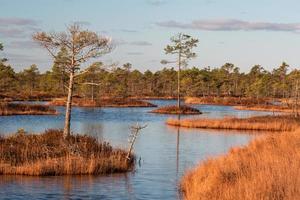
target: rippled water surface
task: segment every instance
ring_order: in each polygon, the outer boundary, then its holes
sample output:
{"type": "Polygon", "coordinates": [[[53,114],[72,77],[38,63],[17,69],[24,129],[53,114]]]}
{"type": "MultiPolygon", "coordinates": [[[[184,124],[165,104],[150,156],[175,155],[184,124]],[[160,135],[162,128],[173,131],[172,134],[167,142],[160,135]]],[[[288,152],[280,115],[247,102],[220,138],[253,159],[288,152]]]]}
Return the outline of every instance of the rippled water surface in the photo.
{"type": "MultiPolygon", "coordinates": [[[[153,108],[74,108],[72,115],[72,132],[90,134],[109,142],[116,147],[127,148],[128,142],[129,127],[137,123],[149,125],[141,133],[135,144],[134,152],[141,161],[137,164],[135,172],[105,176],[78,176],[44,177],[9,176],[0,176],[0,199],[122,199],[179,199],[177,184],[186,169],[190,169],[207,157],[220,155],[225,153],[233,146],[246,145],[254,136],[236,131],[231,131],[195,129],[179,129],[165,125],[165,120],[173,116],[148,113],[153,108]]],[[[49,128],[62,128],[64,120],[64,108],[56,107],[61,114],[56,116],[0,116],[0,134],[5,135],[14,132],[20,128],[24,128],[27,132],[40,132],[49,128]]],[[[235,116],[244,117],[267,113],[250,111],[236,111],[232,107],[200,105],[195,107],[199,108],[204,114],[200,116],[188,116],[192,117],[203,117],[218,118],[226,116],[235,116]]],[[[175,101],[152,101],[158,105],[175,104],[175,101]]]]}

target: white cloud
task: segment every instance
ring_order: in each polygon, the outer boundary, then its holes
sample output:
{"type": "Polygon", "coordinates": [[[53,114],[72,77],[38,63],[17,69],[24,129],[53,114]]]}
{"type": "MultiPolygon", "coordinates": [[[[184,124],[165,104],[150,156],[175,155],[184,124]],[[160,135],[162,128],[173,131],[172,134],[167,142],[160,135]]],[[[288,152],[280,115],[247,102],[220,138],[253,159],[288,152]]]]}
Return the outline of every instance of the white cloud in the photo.
{"type": "Polygon", "coordinates": [[[141,52],[128,52],[127,55],[138,56],[139,55],[143,55],[143,53],[141,52]]]}
{"type": "Polygon", "coordinates": [[[1,18],[0,16],[0,36],[4,38],[16,38],[25,37],[31,35],[31,33],[36,31],[40,29],[37,28],[38,22],[38,21],[30,19],[20,18],[1,18]]]}
{"type": "Polygon", "coordinates": [[[136,41],[129,43],[130,45],[143,46],[151,46],[152,44],[152,43],[145,41],[136,41]]]}
{"type": "Polygon", "coordinates": [[[28,40],[24,41],[13,41],[9,43],[8,47],[18,49],[22,49],[26,48],[24,49],[39,48],[40,46],[38,44],[31,40],[28,40]]]}
{"type": "Polygon", "coordinates": [[[146,2],[150,5],[155,6],[160,6],[166,4],[166,1],[164,0],[149,0],[146,2]]]}
{"type": "Polygon", "coordinates": [[[155,23],[159,26],[171,28],[190,29],[202,30],[213,31],[236,31],[240,30],[249,31],[258,31],[262,30],[273,31],[279,31],[296,32],[300,30],[300,23],[281,23],[259,22],[253,22],[231,19],[222,19],[218,20],[195,20],[189,23],[185,23],[174,21],[168,21],[155,23]]]}
{"type": "Polygon", "coordinates": [[[35,20],[22,18],[0,18],[0,26],[7,26],[11,25],[22,26],[35,26],[39,23],[35,20]]]}

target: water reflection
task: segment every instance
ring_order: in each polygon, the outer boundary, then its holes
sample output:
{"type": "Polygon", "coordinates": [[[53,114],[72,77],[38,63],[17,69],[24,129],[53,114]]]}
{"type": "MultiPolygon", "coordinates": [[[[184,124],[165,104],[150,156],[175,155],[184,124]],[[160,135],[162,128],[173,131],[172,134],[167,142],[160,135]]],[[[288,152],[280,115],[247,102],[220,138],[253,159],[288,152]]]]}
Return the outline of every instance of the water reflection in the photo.
{"type": "Polygon", "coordinates": [[[92,136],[96,138],[97,138],[97,140],[101,142],[102,140],[103,142],[103,125],[100,123],[84,123],[82,127],[82,133],[88,135],[92,136]]]}
{"type": "Polygon", "coordinates": [[[50,177],[41,177],[19,176],[0,176],[0,199],[6,198],[7,199],[36,199],[37,196],[40,199],[50,199],[48,198],[57,199],[109,199],[113,198],[128,199],[136,199],[134,190],[132,184],[131,176],[128,174],[118,174],[110,176],[72,176],[50,177]]]}
{"type": "MultiPolygon", "coordinates": [[[[180,126],[178,126],[177,129],[176,145],[176,183],[180,182],[179,181],[179,157],[180,145],[179,147],[180,143],[180,126]]],[[[180,199],[180,194],[179,191],[177,194],[177,198],[180,199]]],[[[177,119],[180,120],[180,114],[179,114],[177,119]]]]}
{"type": "MultiPolygon", "coordinates": [[[[180,126],[178,126],[177,129],[176,145],[176,173],[178,177],[179,163],[179,153],[180,137],[180,126]]],[[[180,120],[180,113],[177,117],[177,120],[181,121],[180,120]]]]}

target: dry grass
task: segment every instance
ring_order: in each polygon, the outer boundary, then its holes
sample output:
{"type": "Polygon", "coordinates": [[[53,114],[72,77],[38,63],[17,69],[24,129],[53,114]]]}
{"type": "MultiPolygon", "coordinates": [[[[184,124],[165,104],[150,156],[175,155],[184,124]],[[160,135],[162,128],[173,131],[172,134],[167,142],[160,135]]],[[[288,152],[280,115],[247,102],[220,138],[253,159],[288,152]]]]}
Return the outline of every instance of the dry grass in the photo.
{"type": "Polygon", "coordinates": [[[170,96],[138,96],[134,97],[130,97],[134,99],[150,100],[176,100],[177,98],[178,97],[170,96]]]}
{"type": "Polygon", "coordinates": [[[300,129],[292,133],[283,133],[275,135],[269,135],[265,137],[257,139],[244,148],[235,148],[230,151],[228,155],[213,159],[208,159],[202,163],[196,168],[187,172],[181,181],[180,186],[183,198],[187,200],[194,200],[198,199],[209,200],[260,200],[264,199],[273,200],[293,200],[300,199],[300,129]]]}
{"type": "Polygon", "coordinates": [[[257,116],[246,118],[238,118],[234,117],[221,119],[186,119],[182,120],[172,119],[168,119],[166,123],[173,126],[178,126],[190,128],[197,128],[220,129],[227,129],[244,130],[267,131],[293,131],[300,127],[300,118],[296,118],[292,116],[286,115],[281,115],[275,116],[269,115],[267,116],[257,116]]]}
{"type": "Polygon", "coordinates": [[[198,109],[194,108],[184,105],[181,106],[180,109],[175,105],[170,105],[172,106],[167,106],[161,107],[152,111],[151,112],[151,113],[164,114],[181,114],[185,115],[190,114],[202,114],[198,109]]]}
{"type": "Polygon", "coordinates": [[[126,172],[132,169],[134,162],[134,156],[132,155],[130,161],[126,162],[126,158],[127,152],[119,149],[114,149],[107,143],[101,143],[91,136],[81,135],[73,135],[66,139],[63,139],[63,133],[59,130],[48,130],[44,133],[39,135],[27,134],[20,132],[14,135],[3,138],[0,138],[0,174],[11,175],[35,175],[39,176],[48,175],[82,175],[89,174],[94,175],[121,172],[126,172]]]}
{"type": "Polygon", "coordinates": [[[238,98],[240,97],[216,97],[211,96],[207,97],[188,97],[185,99],[185,103],[190,104],[201,104],[220,105],[226,105],[230,106],[245,105],[255,105],[259,104],[259,105],[268,103],[267,102],[267,99],[248,98],[244,97],[238,98]]]}
{"type": "Polygon", "coordinates": [[[0,99],[4,100],[17,101],[48,101],[55,97],[61,96],[64,94],[58,94],[56,95],[50,94],[47,92],[39,92],[35,91],[30,94],[31,93],[22,92],[18,92],[18,93],[14,91],[9,91],[11,92],[1,93],[0,95],[0,99]]]}
{"type": "Polygon", "coordinates": [[[21,104],[13,103],[4,102],[0,103],[0,116],[3,115],[52,115],[57,114],[57,111],[54,109],[46,105],[27,104],[21,104]]]}
{"type": "MultiPolygon", "coordinates": [[[[146,101],[136,100],[138,99],[120,98],[103,98],[95,100],[94,101],[89,99],[77,98],[73,98],[72,106],[85,107],[155,107],[157,106],[146,101]]],[[[61,106],[65,106],[66,102],[65,98],[57,98],[48,103],[50,104],[48,105],[61,106]]]]}
{"type": "Polygon", "coordinates": [[[259,105],[243,106],[235,106],[234,108],[238,110],[246,110],[261,111],[265,111],[282,112],[288,112],[290,113],[294,111],[293,109],[285,105],[272,105],[266,104],[268,105],[259,105]]]}

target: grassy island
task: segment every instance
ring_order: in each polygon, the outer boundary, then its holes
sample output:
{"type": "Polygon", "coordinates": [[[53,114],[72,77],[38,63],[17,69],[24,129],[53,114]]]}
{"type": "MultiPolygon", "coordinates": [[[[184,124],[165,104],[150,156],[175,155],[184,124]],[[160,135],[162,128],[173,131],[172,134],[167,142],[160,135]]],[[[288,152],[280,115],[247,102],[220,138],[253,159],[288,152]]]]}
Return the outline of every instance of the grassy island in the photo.
{"type": "Polygon", "coordinates": [[[60,175],[93,175],[113,173],[126,172],[132,170],[134,163],[134,156],[131,154],[131,159],[126,161],[127,152],[120,149],[115,149],[106,142],[100,142],[96,139],[90,136],[84,135],[71,135],[65,139],[63,137],[63,132],[60,130],[48,130],[44,133],[39,135],[33,134],[27,134],[22,131],[10,136],[0,138],[0,174],[5,175],[32,175],[37,176],[60,175]]]}
{"type": "Polygon", "coordinates": [[[268,103],[268,100],[265,98],[259,98],[241,97],[229,97],[231,96],[225,97],[220,97],[208,96],[206,97],[186,97],[185,99],[185,103],[190,104],[199,104],[218,105],[234,106],[243,105],[259,105],[268,103]]]}
{"type": "Polygon", "coordinates": [[[175,105],[170,105],[172,106],[167,106],[161,107],[152,111],[150,111],[151,113],[164,114],[177,114],[188,115],[192,115],[203,114],[198,109],[184,105],[182,105],[179,109],[179,107],[175,105]]]}
{"type": "MultiPolygon", "coordinates": [[[[82,107],[157,107],[157,106],[149,102],[135,99],[125,98],[106,98],[93,100],[81,98],[73,98],[72,104],[73,106],[82,107]]],[[[65,106],[66,104],[66,99],[64,98],[56,98],[49,102],[49,105],[58,106],[65,106]]]]}
{"type": "Polygon", "coordinates": [[[178,126],[190,128],[214,129],[228,129],[243,130],[266,131],[293,131],[300,127],[300,118],[289,115],[270,115],[266,116],[257,116],[246,118],[229,117],[221,119],[208,119],[204,118],[200,119],[185,119],[181,120],[173,119],[168,119],[166,123],[172,126],[178,126]]]}
{"type": "Polygon", "coordinates": [[[294,112],[293,108],[289,107],[286,105],[273,105],[267,104],[265,105],[256,105],[240,106],[235,106],[234,108],[238,110],[248,110],[259,111],[263,111],[280,112],[285,112],[290,113],[294,112]]]}
{"type": "Polygon", "coordinates": [[[47,105],[28,104],[18,103],[0,102],[0,116],[11,115],[53,115],[57,114],[57,111],[49,106],[47,105]]]}

